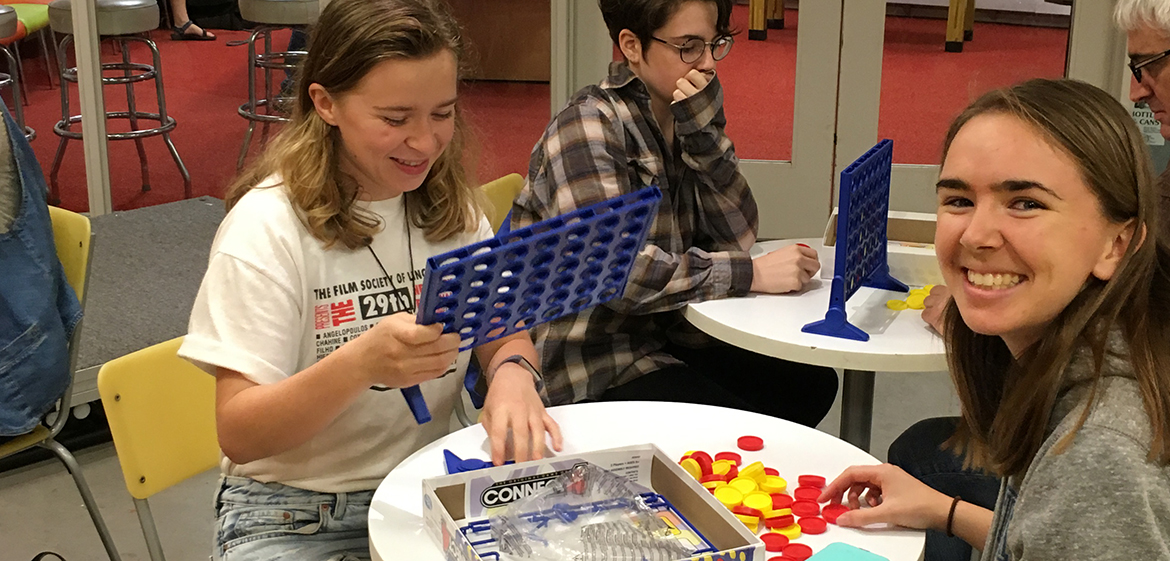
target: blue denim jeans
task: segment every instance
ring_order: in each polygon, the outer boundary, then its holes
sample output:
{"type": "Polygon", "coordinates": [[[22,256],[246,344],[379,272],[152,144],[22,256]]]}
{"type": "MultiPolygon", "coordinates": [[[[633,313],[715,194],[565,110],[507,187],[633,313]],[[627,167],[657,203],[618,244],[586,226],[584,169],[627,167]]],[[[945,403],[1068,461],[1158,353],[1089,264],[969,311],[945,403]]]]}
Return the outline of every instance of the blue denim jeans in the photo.
{"type": "Polygon", "coordinates": [[[266,561],[276,559],[303,561],[368,561],[370,557],[368,541],[367,517],[373,491],[342,493],[319,493],[275,483],[263,483],[244,477],[225,476],[221,478],[215,502],[217,519],[214,557],[215,561],[266,561]]]}
{"type": "MultiPolygon", "coordinates": [[[[888,462],[904,470],[932,488],[949,496],[961,496],[963,501],[994,510],[1000,484],[999,478],[982,471],[962,468],[964,458],[947,449],[942,449],[941,445],[953,435],[958,422],[956,416],[922,420],[903,432],[891,445],[888,451],[888,462]]],[[[948,537],[942,532],[927,530],[923,561],[970,561],[973,548],[959,537],[948,537]]]]}

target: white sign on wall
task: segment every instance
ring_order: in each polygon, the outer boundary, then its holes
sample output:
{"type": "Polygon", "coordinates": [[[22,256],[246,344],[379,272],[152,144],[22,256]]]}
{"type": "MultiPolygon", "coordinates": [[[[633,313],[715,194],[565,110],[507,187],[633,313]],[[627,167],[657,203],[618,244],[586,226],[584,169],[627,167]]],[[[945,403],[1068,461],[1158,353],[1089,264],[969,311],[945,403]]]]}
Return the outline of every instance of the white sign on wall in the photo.
{"type": "Polygon", "coordinates": [[[1161,135],[1160,128],[1160,122],[1154,117],[1154,113],[1144,104],[1134,105],[1134,107],[1131,112],[1132,117],[1138,125],[1145,138],[1146,145],[1155,146],[1161,146],[1165,145],[1165,138],[1161,135]]]}

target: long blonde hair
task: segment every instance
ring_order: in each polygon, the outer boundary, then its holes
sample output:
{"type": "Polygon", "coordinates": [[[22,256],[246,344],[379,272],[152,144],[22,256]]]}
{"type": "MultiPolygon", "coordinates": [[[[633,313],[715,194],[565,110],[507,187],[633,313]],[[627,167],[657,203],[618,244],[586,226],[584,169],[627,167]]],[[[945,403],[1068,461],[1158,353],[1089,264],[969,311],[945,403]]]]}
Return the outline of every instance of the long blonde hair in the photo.
{"type": "MultiPolygon", "coordinates": [[[[1079,294],[1058,315],[1041,339],[1018,357],[1013,357],[1000,337],[975,333],[964,323],[953,299],[944,313],[944,330],[951,372],[961,404],[961,418],[951,445],[965,451],[972,463],[1001,475],[1023,474],[1045,440],[1050,419],[1068,365],[1079,348],[1088,347],[1093,352],[1094,366],[1090,403],[1101,387],[1101,370],[1110,333],[1118,327],[1128,345],[1129,357],[1151,425],[1150,461],[1170,464],[1170,246],[1158,236],[1160,220],[1152,167],[1143,138],[1128,112],[1106,92],[1081,81],[1038,79],[985,94],[960,114],[950,126],[944,147],[944,160],[956,135],[971,119],[988,114],[1010,115],[1028,124],[1074,161],[1103,213],[1113,223],[1133,222],[1136,232],[1116,272],[1107,282],[1091,276],[1079,294]]],[[[1058,443],[1057,451],[1066,448],[1092,409],[1086,407],[1070,436],[1058,443]]]]}
{"type": "MultiPolygon", "coordinates": [[[[307,229],[328,248],[338,242],[350,249],[365,247],[382,225],[377,216],[355,205],[358,195],[358,184],[339,169],[340,132],[319,117],[308,92],[310,84],[318,83],[333,97],[352,91],[377,64],[388,59],[424,59],[447,49],[462,63],[464,48],[458,26],[445,5],[439,0],[333,0],[323,11],[311,32],[309,52],[298,72],[295,106],[290,121],[261,156],[231,183],[226,192],[226,205],[229,211],[242,196],[268,178],[277,174],[307,229]]],[[[404,194],[409,223],[423,230],[429,240],[442,240],[478,227],[483,206],[463,163],[469,134],[458,104],[455,109],[455,133],[445,151],[437,158],[421,187],[404,194]]]]}

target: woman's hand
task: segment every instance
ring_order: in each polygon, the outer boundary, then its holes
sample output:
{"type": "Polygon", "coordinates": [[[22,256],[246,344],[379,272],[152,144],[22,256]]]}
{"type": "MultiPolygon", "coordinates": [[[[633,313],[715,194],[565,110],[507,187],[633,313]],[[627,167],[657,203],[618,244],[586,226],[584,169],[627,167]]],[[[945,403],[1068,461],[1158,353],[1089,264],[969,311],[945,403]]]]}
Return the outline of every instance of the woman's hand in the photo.
{"type": "Polygon", "coordinates": [[[382,320],[348,344],[342,347],[357,366],[355,374],[361,377],[365,386],[382,385],[394,388],[410,387],[443,375],[455,361],[458,355],[459,338],[457,334],[443,334],[441,324],[418,325],[414,315],[407,313],[396,313],[382,320]]]}
{"type": "Polygon", "coordinates": [[[514,460],[521,461],[543,458],[546,431],[551,436],[553,449],[559,452],[562,448],[562,438],[559,426],[547,412],[536,389],[532,374],[520,365],[508,362],[500,365],[491,380],[480,421],[488,434],[491,445],[491,460],[496,465],[501,465],[508,459],[507,446],[510,433],[514,460]]]}
{"type": "Polygon", "coordinates": [[[922,312],[922,319],[936,331],[941,334],[943,332],[942,317],[944,311],[951,298],[949,288],[944,285],[935,285],[931,290],[929,295],[923,300],[924,308],[922,312]]]}
{"type": "Polygon", "coordinates": [[[872,524],[885,523],[915,529],[944,530],[953,498],[936,491],[896,466],[888,464],[869,466],[854,466],[847,469],[825,488],[819,500],[840,504],[844,495],[846,504],[851,510],[838,516],[837,525],[845,527],[862,527],[872,524]],[[860,508],[863,492],[864,499],[870,508],[860,508]]]}

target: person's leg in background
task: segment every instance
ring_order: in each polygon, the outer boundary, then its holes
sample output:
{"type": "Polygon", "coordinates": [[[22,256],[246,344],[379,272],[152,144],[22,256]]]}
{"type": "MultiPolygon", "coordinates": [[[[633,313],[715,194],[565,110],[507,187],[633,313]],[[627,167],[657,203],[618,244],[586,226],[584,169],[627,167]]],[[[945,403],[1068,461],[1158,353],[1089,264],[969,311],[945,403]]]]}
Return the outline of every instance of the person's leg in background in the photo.
{"type": "MultiPolygon", "coordinates": [[[[308,36],[303,28],[293,28],[290,37],[288,46],[285,52],[302,51],[306,51],[308,36]]],[[[281,97],[290,97],[295,94],[293,90],[295,83],[295,70],[291,69],[285,69],[286,78],[281,85],[281,97]]]]}
{"type": "Polygon", "coordinates": [[[737,347],[720,343],[711,347],[691,348],[669,343],[666,350],[748,405],[747,410],[791,421],[814,428],[826,416],[835,399],[839,384],[837,373],[831,368],[797,363],[763,355],[737,347]]]}
{"type": "Polygon", "coordinates": [[[717,406],[743,410],[752,410],[751,405],[713,382],[706,376],[687,365],[674,365],[646,374],[627,383],[608,389],[597,401],[649,401],[687,403],[717,406]]]}
{"type": "Polygon", "coordinates": [[[650,373],[623,385],[612,388],[600,397],[599,401],[620,401],[637,400],[683,402],[718,406],[749,411],[785,419],[813,427],[826,415],[834,400],[838,385],[837,375],[832,369],[789,362],[726,345],[697,349],[668,344],[664,351],[685,363],[650,373]]]}
{"type": "Polygon", "coordinates": [[[208,32],[192,22],[187,11],[186,0],[170,0],[172,40],[185,40],[208,41],[216,39],[216,36],[212,33],[208,32]]]}
{"type": "MultiPolygon", "coordinates": [[[[958,421],[958,417],[943,417],[922,420],[908,428],[891,444],[887,455],[889,463],[897,466],[937,491],[949,496],[961,496],[963,501],[993,510],[1001,483],[997,477],[976,469],[963,469],[964,457],[948,449],[943,449],[941,445],[954,434],[958,421]]],[[[926,534],[924,561],[970,561],[973,548],[959,537],[948,537],[942,532],[928,530],[926,534]]]]}

